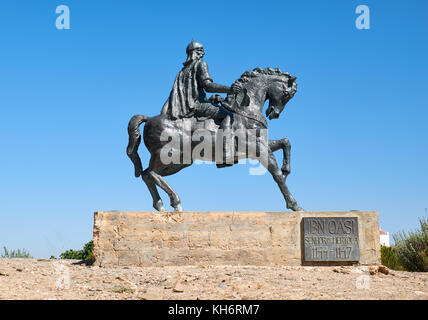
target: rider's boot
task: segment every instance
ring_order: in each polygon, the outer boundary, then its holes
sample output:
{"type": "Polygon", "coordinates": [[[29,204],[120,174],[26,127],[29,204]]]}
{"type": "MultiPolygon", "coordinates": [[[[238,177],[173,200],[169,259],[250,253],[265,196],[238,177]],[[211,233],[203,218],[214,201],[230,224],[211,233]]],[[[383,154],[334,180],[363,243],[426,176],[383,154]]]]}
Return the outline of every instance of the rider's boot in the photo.
{"type": "Polygon", "coordinates": [[[218,137],[218,138],[223,139],[222,148],[222,158],[221,162],[216,164],[217,168],[221,168],[226,167],[233,166],[234,162],[232,148],[233,143],[232,142],[232,133],[231,120],[230,116],[226,116],[222,122],[220,126],[220,129],[222,129],[223,134],[218,137]]]}

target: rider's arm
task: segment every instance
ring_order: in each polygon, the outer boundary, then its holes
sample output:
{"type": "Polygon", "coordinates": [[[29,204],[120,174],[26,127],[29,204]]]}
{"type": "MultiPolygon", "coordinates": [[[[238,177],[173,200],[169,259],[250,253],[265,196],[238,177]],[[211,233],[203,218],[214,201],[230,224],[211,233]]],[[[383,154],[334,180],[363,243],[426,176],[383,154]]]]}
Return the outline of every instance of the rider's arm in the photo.
{"type": "Polygon", "coordinates": [[[232,93],[232,91],[230,87],[214,83],[213,81],[208,79],[203,82],[204,90],[210,93],[232,93]]]}
{"type": "Polygon", "coordinates": [[[230,87],[214,83],[208,71],[208,67],[205,61],[201,61],[198,66],[199,67],[198,72],[199,80],[202,84],[203,87],[206,92],[213,93],[232,93],[232,91],[230,87]]]}

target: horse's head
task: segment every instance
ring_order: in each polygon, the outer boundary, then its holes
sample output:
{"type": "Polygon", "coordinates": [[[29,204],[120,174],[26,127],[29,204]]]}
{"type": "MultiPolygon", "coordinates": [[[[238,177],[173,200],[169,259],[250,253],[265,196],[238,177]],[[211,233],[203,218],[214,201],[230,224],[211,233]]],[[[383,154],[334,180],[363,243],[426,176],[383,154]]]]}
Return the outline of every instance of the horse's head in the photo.
{"type": "Polygon", "coordinates": [[[235,83],[240,84],[245,92],[245,99],[239,99],[238,104],[241,108],[245,108],[246,112],[256,112],[260,114],[262,113],[263,106],[266,100],[269,100],[269,104],[265,114],[270,120],[278,118],[287,103],[294,95],[297,89],[296,77],[292,77],[289,73],[283,72],[279,69],[266,68],[266,69],[257,68],[250,71],[246,71],[235,83]]]}
{"type": "Polygon", "coordinates": [[[270,120],[279,118],[279,116],[284,109],[287,103],[294,95],[297,90],[296,78],[284,73],[284,74],[278,77],[273,78],[267,90],[266,99],[269,100],[269,105],[266,111],[266,116],[270,120]]]}

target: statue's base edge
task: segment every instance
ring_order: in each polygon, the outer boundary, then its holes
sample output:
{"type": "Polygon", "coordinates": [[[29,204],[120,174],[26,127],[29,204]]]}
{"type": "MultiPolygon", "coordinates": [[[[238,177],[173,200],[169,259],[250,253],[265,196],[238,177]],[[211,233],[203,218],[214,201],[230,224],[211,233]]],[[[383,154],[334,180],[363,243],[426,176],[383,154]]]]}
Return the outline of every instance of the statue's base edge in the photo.
{"type": "Polygon", "coordinates": [[[100,211],[94,213],[94,231],[93,246],[94,264],[100,266],[172,266],[193,265],[197,266],[214,265],[224,265],[287,266],[350,265],[354,264],[369,265],[380,265],[380,246],[378,213],[365,211],[327,212],[244,212],[240,211],[222,212],[138,212],[100,211]],[[359,261],[330,261],[310,262],[303,259],[302,218],[358,217],[359,261]]]}

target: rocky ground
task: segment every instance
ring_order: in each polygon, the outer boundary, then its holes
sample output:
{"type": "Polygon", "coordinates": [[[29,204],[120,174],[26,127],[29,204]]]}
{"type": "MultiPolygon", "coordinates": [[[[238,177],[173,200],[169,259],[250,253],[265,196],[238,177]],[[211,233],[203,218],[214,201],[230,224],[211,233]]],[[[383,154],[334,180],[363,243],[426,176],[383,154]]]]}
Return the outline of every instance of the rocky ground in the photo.
{"type": "Polygon", "coordinates": [[[103,268],[81,264],[76,260],[14,259],[0,258],[0,299],[212,299],[332,299],[418,299],[428,300],[428,273],[415,273],[391,271],[383,267],[305,267],[205,266],[159,267],[125,267],[103,268]]]}

